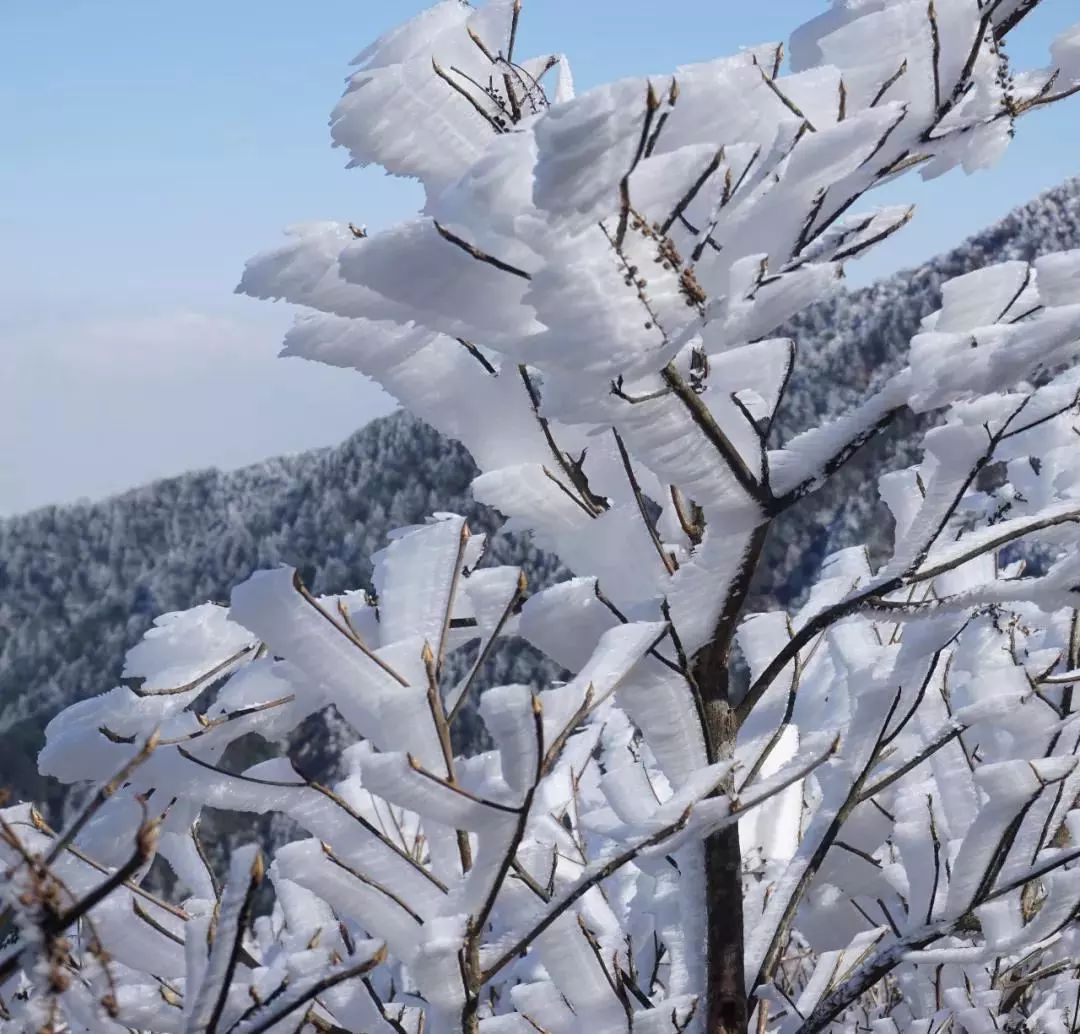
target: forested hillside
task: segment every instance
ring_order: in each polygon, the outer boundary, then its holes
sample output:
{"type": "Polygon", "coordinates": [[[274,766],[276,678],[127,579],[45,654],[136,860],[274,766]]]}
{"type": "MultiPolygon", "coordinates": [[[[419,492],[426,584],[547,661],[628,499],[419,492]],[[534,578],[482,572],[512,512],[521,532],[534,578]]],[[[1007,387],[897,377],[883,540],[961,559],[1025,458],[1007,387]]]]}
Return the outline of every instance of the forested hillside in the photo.
{"type": "MultiPolygon", "coordinates": [[[[47,718],[73,699],[106,691],[119,677],[124,653],[158,614],[208,600],[227,600],[231,587],[257,569],[282,563],[295,564],[318,593],[367,584],[370,554],[385,544],[387,531],[439,510],[465,512],[481,527],[492,527],[495,517],[473,505],[466,491],[475,469],[465,452],[410,416],[400,413],[369,424],[340,446],[262,463],[236,472],[201,471],[162,481],[99,503],[47,508],[0,522],[0,730],[7,748],[0,757],[0,782],[20,797],[46,798],[48,789],[35,775],[35,758],[47,718]]],[[[784,436],[850,404],[859,391],[896,369],[921,318],[938,306],[942,281],[987,263],[1080,246],[1080,179],[1045,194],[940,259],[866,289],[846,293],[803,314],[787,328],[808,361],[790,391],[777,428],[784,436]]],[[[760,593],[785,600],[800,593],[804,581],[768,586],[768,572],[783,555],[807,576],[829,550],[848,543],[847,533],[876,506],[872,467],[885,443],[857,461],[822,494],[791,513],[774,532],[760,593]]],[[[522,541],[500,539],[496,553],[503,562],[523,563],[536,584],[553,577],[558,566],[522,541]]],[[[493,678],[525,682],[531,662],[528,653],[504,654],[493,678]]],[[[880,537],[889,534],[885,514],[874,525],[880,537]]],[[[898,426],[892,440],[912,428],[898,426]]]]}

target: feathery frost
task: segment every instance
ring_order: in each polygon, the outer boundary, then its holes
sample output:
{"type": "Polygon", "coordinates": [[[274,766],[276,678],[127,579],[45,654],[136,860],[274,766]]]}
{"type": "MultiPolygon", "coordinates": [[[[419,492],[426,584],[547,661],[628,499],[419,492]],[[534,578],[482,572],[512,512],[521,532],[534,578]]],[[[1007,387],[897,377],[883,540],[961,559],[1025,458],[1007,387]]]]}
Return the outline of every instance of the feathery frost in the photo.
{"type": "Polygon", "coordinates": [[[63,832],[23,805],[2,812],[5,916],[18,934],[0,954],[0,1027],[265,1032],[269,1030],[723,1032],[1068,1030],[1076,1026],[1080,727],[1072,700],[1080,652],[1078,616],[1080,252],[1003,263],[951,280],[900,365],[822,419],[792,427],[783,408],[801,359],[795,317],[838,290],[844,266],[905,225],[911,209],[865,207],[872,188],[916,168],[926,177],[992,165],[1023,115],[1080,89],[1075,29],[1051,44],[1047,69],[1013,71],[1003,50],[1009,33],[1038,5],[967,0],[842,2],[796,31],[789,63],[774,45],[575,95],[562,57],[521,60],[522,3],[496,0],[479,9],[446,0],[363,51],[332,125],[353,160],[422,181],[424,213],[379,235],[332,222],[295,227],[286,245],[250,261],[239,289],[303,306],[286,352],[361,370],[470,451],[479,468],[473,494],[561,560],[572,577],[531,592],[518,567],[496,563],[463,516],[445,512],[399,530],[373,558],[372,592],[315,593],[291,567],[258,572],[232,592],[231,604],[166,616],[130,654],[122,686],[66,709],[48,726],[42,772],[98,788],[63,832]],[[831,554],[797,608],[752,614],[748,598],[770,529],[908,412],[926,422],[915,458],[878,471],[895,529],[882,558],[858,546],[831,554]],[[224,890],[207,867],[197,825],[204,808],[284,816],[296,829],[265,866],[275,903],[259,907],[264,864],[254,848],[235,851],[224,890]],[[282,742],[331,704],[350,730],[330,786],[286,753],[244,766],[242,741],[282,742]],[[508,637],[521,637],[566,671],[544,687],[485,680],[485,661],[508,637]],[[179,882],[179,905],[154,896],[143,884],[158,854],[179,882]],[[462,745],[460,717],[475,698],[492,746],[462,745]]]}

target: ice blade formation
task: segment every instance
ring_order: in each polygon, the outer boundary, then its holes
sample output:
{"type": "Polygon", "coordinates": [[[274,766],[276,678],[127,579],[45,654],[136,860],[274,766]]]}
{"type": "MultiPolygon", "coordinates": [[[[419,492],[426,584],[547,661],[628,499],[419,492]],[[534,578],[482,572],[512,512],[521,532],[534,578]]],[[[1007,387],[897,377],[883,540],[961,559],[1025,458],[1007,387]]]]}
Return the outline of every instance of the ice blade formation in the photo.
{"type": "Polygon", "coordinates": [[[844,0],[779,44],[577,93],[563,55],[520,56],[529,32],[521,0],[443,1],[362,51],[330,125],[350,161],[421,181],[425,207],[415,218],[375,234],[350,222],[305,223],[246,266],[238,291],[299,307],[284,353],[362,371],[476,458],[474,495],[559,558],[573,577],[533,592],[518,569],[490,564],[484,539],[453,513],[399,531],[375,558],[373,586],[317,598],[291,568],[259,572],[220,604],[164,616],[131,653],[116,689],[68,708],[49,724],[40,771],[87,790],[83,810],[62,830],[25,803],[0,810],[3,920],[12,934],[0,949],[0,1029],[182,1032],[367,1031],[385,1034],[964,1032],[1077,1029],[1080,881],[1080,725],[1073,693],[1080,676],[1080,251],[988,267],[952,281],[910,345],[908,365],[841,416],[780,441],[775,425],[801,352],[777,331],[794,313],[842,288],[844,268],[909,222],[913,208],[874,206],[873,188],[912,172],[927,178],[988,169],[1023,130],[1023,116],[1080,91],[1080,27],[1048,42],[1045,69],[1013,69],[1005,46],[1039,0],[844,0]],[[877,486],[896,523],[888,556],[850,548],[828,558],[806,599],[790,612],[747,613],[746,594],[771,522],[810,494],[905,411],[935,416],[914,467],[881,469],[877,486]],[[204,809],[281,816],[290,833],[281,844],[237,850],[223,880],[208,862],[198,827],[204,809]],[[275,750],[290,731],[332,706],[355,734],[331,786],[275,750]],[[508,636],[522,637],[568,672],[553,685],[487,685],[483,664],[508,636]],[[254,737],[273,756],[237,769],[234,745],[254,737]],[[478,709],[487,743],[462,743],[462,708],[478,709]],[[448,657],[472,658],[450,679],[448,657]]]}

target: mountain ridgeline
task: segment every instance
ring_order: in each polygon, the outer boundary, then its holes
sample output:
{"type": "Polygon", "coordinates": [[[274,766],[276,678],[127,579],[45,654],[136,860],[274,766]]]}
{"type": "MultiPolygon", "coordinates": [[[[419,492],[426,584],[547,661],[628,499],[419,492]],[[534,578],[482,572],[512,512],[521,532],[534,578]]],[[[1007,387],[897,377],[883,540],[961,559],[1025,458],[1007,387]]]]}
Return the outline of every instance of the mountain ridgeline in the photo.
{"type": "MultiPolygon", "coordinates": [[[[0,783],[19,797],[60,805],[62,791],[37,777],[35,764],[48,718],[74,700],[106,691],[117,682],[127,650],[160,614],[210,600],[227,601],[230,589],[256,570],[284,563],[294,565],[317,594],[370,584],[370,555],[385,544],[388,532],[439,510],[466,513],[480,531],[497,528],[497,516],[472,502],[468,488],[476,469],[465,451],[406,413],[372,421],[339,446],[264,462],[231,473],[208,469],[161,481],[100,502],[48,508],[0,521],[0,730],[7,748],[0,757],[0,783]]],[[[1080,247],[1080,179],[1044,194],[942,257],[864,289],[845,292],[804,312],[782,332],[798,341],[799,362],[776,426],[782,438],[846,409],[903,363],[908,342],[924,316],[939,306],[942,282],[988,263],[1080,247]]],[[[878,550],[887,543],[892,526],[872,487],[882,460],[899,452],[904,466],[914,459],[915,418],[907,418],[847,466],[826,488],[785,515],[772,531],[753,604],[797,600],[827,552],[861,541],[878,550]]],[[[560,575],[558,564],[521,537],[499,536],[491,546],[495,562],[521,564],[536,587],[560,575]]],[[[491,681],[540,682],[557,673],[523,645],[502,650],[487,674],[491,681]]]]}

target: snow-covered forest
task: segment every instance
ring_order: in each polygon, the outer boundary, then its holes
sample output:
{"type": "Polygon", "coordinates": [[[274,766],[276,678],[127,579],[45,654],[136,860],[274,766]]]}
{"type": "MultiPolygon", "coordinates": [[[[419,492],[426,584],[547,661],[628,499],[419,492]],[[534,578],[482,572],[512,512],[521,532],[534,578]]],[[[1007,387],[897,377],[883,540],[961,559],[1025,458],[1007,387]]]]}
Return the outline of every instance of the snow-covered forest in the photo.
{"type": "MultiPolygon", "coordinates": [[[[421,182],[424,209],[380,233],[343,221],[304,222],[246,263],[237,291],[297,308],[282,354],[365,372],[433,430],[397,417],[358,437],[429,464],[428,485],[373,454],[367,469],[386,491],[356,520],[366,483],[340,484],[340,452],[277,466],[291,537],[265,546],[242,518],[266,502],[267,466],[234,479],[250,505],[211,520],[195,577],[208,589],[212,563],[241,568],[226,598],[159,615],[131,649],[112,688],[71,700],[55,674],[38,771],[75,791],[57,815],[23,800],[0,807],[0,1030],[50,1032],[489,1034],[955,1034],[1080,1030],[1080,341],[1080,270],[1074,181],[927,268],[845,297],[845,269],[910,223],[913,205],[874,203],[881,185],[984,171],[1022,141],[1025,116],[1080,96],[1080,24],[1048,40],[1044,67],[1017,67],[1008,44],[1042,0],[839,0],[780,43],[578,92],[564,54],[524,57],[523,0],[441,1],[360,52],[330,128],[352,161],[421,182]],[[312,558],[283,556],[335,531],[350,543],[312,558]],[[317,491],[339,494],[340,528],[326,529],[317,491]],[[434,510],[403,526],[375,528],[414,506],[434,510]],[[440,470],[463,513],[437,503],[440,470]],[[436,430],[468,450],[442,453],[436,430]]],[[[124,628],[128,636],[162,600],[145,585],[124,628]]],[[[150,505],[143,519],[173,533],[179,508],[150,505]]],[[[178,503],[200,494],[198,477],[166,486],[178,503]]],[[[101,549],[106,564],[123,561],[115,523],[101,549]]],[[[28,519],[46,542],[59,524],[48,512],[28,519]]],[[[29,729],[39,715],[16,700],[11,719],[29,729]]]]}

